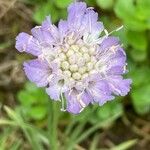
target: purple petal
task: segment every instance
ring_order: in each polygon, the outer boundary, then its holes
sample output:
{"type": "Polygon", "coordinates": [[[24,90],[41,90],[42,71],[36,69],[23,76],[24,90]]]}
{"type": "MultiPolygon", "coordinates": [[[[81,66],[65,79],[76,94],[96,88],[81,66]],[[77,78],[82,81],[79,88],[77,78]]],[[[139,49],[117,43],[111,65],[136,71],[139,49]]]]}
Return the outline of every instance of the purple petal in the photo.
{"type": "Polygon", "coordinates": [[[101,44],[101,48],[104,50],[110,48],[111,46],[115,46],[119,44],[119,39],[115,37],[111,36],[110,36],[105,39],[104,40],[101,44]]]}
{"type": "Polygon", "coordinates": [[[116,52],[111,56],[110,57],[109,59],[108,57],[107,64],[107,70],[108,68],[107,73],[110,74],[124,74],[125,72],[124,68],[126,65],[126,56],[124,50],[122,48],[118,48],[118,50],[116,50],[116,52]]]}
{"type": "Polygon", "coordinates": [[[111,95],[111,93],[108,85],[107,82],[103,81],[99,82],[97,82],[90,90],[91,94],[93,97],[94,101],[100,103],[98,104],[103,105],[106,101],[114,99],[113,98],[111,95]]]}
{"type": "Polygon", "coordinates": [[[77,99],[77,93],[71,92],[71,94],[68,90],[68,92],[65,92],[65,95],[67,103],[67,108],[66,108],[68,112],[75,114],[77,114],[81,112],[83,108],[77,99]]]}
{"type": "Polygon", "coordinates": [[[54,69],[53,67],[53,73],[54,73],[50,81],[49,82],[49,86],[46,90],[46,91],[51,98],[55,100],[60,100],[60,95],[65,92],[68,91],[68,87],[64,84],[64,80],[62,76],[60,75],[59,77],[58,69],[55,69],[59,66],[54,66],[55,64],[53,65],[54,69]]]}
{"type": "Polygon", "coordinates": [[[51,74],[52,72],[51,67],[50,69],[46,61],[41,61],[37,59],[36,60],[32,60],[28,62],[25,62],[24,65],[24,69],[27,76],[29,80],[37,84],[37,86],[41,87],[46,86],[47,86],[48,82],[48,78],[51,74]]]}
{"type": "Polygon", "coordinates": [[[55,85],[50,86],[47,88],[46,89],[47,94],[51,97],[51,99],[57,100],[61,99],[60,98],[61,87],[59,86],[57,85],[59,84],[55,84],[55,85]]]}
{"type": "Polygon", "coordinates": [[[82,22],[83,16],[86,10],[86,3],[82,2],[74,2],[76,3],[72,3],[68,8],[68,17],[67,22],[68,20],[68,26],[69,26],[71,30],[75,30],[80,29],[82,22]]]}
{"type": "Polygon", "coordinates": [[[37,56],[41,54],[41,51],[39,43],[36,39],[32,38],[34,37],[26,33],[23,32],[19,34],[16,38],[16,44],[15,46],[18,51],[22,52],[26,52],[31,54],[37,56]]]}
{"type": "Polygon", "coordinates": [[[116,53],[115,51],[113,55],[111,55],[110,60],[112,64],[116,65],[120,64],[118,65],[124,65],[126,61],[126,55],[124,51],[120,46],[118,49],[117,47],[116,53]]]}
{"type": "Polygon", "coordinates": [[[120,75],[125,73],[124,67],[122,66],[121,66],[117,65],[119,66],[114,66],[107,70],[107,74],[110,75],[120,75]]]}
{"type": "Polygon", "coordinates": [[[123,77],[118,75],[119,76],[115,75],[117,76],[110,76],[107,78],[108,82],[109,85],[111,90],[114,94],[123,96],[127,95],[130,90],[130,85],[132,82],[132,80],[130,79],[123,79],[123,77]]]}
{"type": "Polygon", "coordinates": [[[61,35],[63,38],[67,33],[68,29],[68,25],[67,21],[61,20],[60,21],[58,25],[58,28],[61,35]]]}
{"type": "Polygon", "coordinates": [[[103,23],[102,22],[98,22],[98,13],[97,13],[92,10],[87,10],[87,11],[83,18],[82,23],[83,26],[85,30],[84,32],[92,35],[92,38],[98,38],[98,37],[100,34],[104,29],[103,23]]]}
{"type": "Polygon", "coordinates": [[[103,50],[101,50],[97,56],[97,58],[99,61],[99,69],[102,69],[106,71],[106,74],[110,75],[111,74],[123,74],[127,71],[125,71],[126,61],[126,55],[124,51],[120,46],[121,45],[116,45],[118,46],[110,48],[103,50]]]}
{"type": "Polygon", "coordinates": [[[87,89],[86,89],[90,95],[93,99],[93,102],[97,102],[101,105],[102,105],[107,101],[111,100],[115,97],[111,96],[111,91],[110,91],[108,83],[104,80],[102,80],[100,76],[97,75],[99,74],[95,75],[95,78],[93,74],[93,77],[89,80],[88,87],[87,89]]]}
{"type": "Polygon", "coordinates": [[[49,29],[51,26],[52,25],[50,16],[47,16],[45,20],[44,20],[42,24],[42,28],[46,30],[50,30],[49,29]]]}
{"type": "Polygon", "coordinates": [[[31,30],[33,36],[38,40],[40,44],[45,45],[45,46],[50,45],[54,43],[54,41],[53,37],[50,32],[43,29],[41,28],[43,27],[38,26],[36,27],[31,30]]]}
{"type": "Polygon", "coordinates": [[[85,90],[81,96],[81,99],[82,101],[85,105],[86,106],[90,104],[90,102],[94,101],[93,100],[92,96],[85,90]]]}
{"type": "Polygon", "coordinates": [[[42,26],[37,26],[31,30],[32,34],[40,43],[50,45],[54,44],[58,42],[59,42],[60,36],[58,29],[55,25],[52,25],[51,20],[49,16],[47,16],[45,20],[44,22],[43,20],[42,26]]]}

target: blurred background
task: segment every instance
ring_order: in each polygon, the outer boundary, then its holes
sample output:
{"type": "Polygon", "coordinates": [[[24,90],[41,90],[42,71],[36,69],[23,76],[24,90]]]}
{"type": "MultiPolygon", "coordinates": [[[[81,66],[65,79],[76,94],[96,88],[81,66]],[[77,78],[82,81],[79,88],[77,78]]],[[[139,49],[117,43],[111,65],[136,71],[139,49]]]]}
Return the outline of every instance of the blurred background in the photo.
{"type": "Polygon", "coordinates": [[[129,72],[127,76],[133,80],[132,89],[128,96],[123,98],[119,97],[101,107],[97,106],[89,106],[78,116],[72,115],[65,112],[60,112],[60,103],[51,103],[50,99],[42,88],[38,88],[26,79],[22,67],[22,63],[31,57],[25,54],[19,54],[15,49],[15,38],[19,32],[26,32],[30,33],[30,29],[36,25],[41,23],[45,17],[47,15],[51,14],[53,23],[57,24],[60,18],[66,18],[67,12],[66,8],[73,0],[0,0],[0,150],[86,150],[150,150],[150,49],[150,0],[85,0],[89,6],[93,7],[99,14],[99,19],[104,22],[105,27],[109,32],[123,25],[125,25],[123,29],[113,34],[119,36],[127,54],[128,60],[128,68],[129,72]]]}

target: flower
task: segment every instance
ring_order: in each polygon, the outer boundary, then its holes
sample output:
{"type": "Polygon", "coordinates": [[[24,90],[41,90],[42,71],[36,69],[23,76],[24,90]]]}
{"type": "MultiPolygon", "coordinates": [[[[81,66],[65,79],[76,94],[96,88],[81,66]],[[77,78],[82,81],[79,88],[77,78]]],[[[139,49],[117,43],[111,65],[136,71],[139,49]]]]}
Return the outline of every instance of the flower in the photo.
{"type": "Polygon", "coordinates": [[[20,33],[16,39],[16,49],[21,52],[25,52],[31,54],[37,58],[24,63],[24,70],[29,80],[35,83],[39,87],[46,87],[47,94],[54,100],[62,101],[62,110],[66,110],[71,113],[76,114],[80,113],[84,108],[90,104],[99,103],[97,104],[102,105],[108,101],[114,99],[114,95],[118,95],[125,96],[130,90],[131,79],[123,79],[123,74],[127,73],[126,66],[126,55],[122,47],[119,42],[119,39],[108,34],[104,28],[103,23],[98,21],[98,14],[91,8],[87,8],[86,3],[82,2],[74,2],[68,8],[68,16],[67,20],[60,20],[57,27],[52,24],[50,17],[46,17],[46,19],[41,26],[37,26],[31,30],[32,35],[25,33],[20,33]],[[107,33],[102,36],[102,32],[107,33]]]}

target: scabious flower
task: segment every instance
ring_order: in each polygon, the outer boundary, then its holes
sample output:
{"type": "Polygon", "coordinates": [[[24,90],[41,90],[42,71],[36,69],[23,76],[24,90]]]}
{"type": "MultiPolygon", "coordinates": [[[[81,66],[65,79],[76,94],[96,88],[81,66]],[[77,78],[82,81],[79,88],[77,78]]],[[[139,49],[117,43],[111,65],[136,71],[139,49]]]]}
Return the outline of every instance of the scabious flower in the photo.
{"type": "Polygon", "coordinates": [[[103,23],[98,21],[98,14],[91,8],[87,8],[86,3],[82,2],[74,2],[68,8],[68,15],[67,20],[60,20],[57,27],[52,23],[50,17],[46,17],[46,19],[41,26],[37,26],[31,30],[32,35],[25,33],[20,33],[16,39],[16,49],[21,52],[25,52],[31,54],[36,57],[35,59],[24,63],[24,70],[29,80],[35,83],[39,87],[46,87],[47,94],[54,100],[62,101],[62,110],[66,110],[71,113],[76,114],[80,113],[84,108],[90,104],[99,103],[97,104],[102,105],[108,101],[114,99],[114,95],[118,95],[125,96],[129,92],[131,81],[130,79],[123,79],[123,74],[127,73],[126,66],[126,55],[120,43],[118,38],[111,36],[105,32],[102,37],[102,32],[106,31],[104,28],[103,23]]]}

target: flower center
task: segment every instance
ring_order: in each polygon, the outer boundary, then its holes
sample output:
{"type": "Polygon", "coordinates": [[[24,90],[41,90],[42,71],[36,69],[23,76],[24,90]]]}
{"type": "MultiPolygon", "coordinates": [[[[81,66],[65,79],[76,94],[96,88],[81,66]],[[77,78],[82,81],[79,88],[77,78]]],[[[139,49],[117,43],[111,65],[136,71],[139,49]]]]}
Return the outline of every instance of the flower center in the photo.
{"type": "Polygon", "coordinates": [[[96,68],[98,60],[97,61],[96,54],[96,47],[94,46],[88,46],[82,43],[78,44],[66,44],[65,46],[58,49],[58,53],[56,57],[55,56],[55,61],[57,61],[59,65],[61,71],[65,78],[66,76],[67,78],[67,80],[70,81],[78,81],[83,79],[91,74],[96,72],[96,68]]]}

